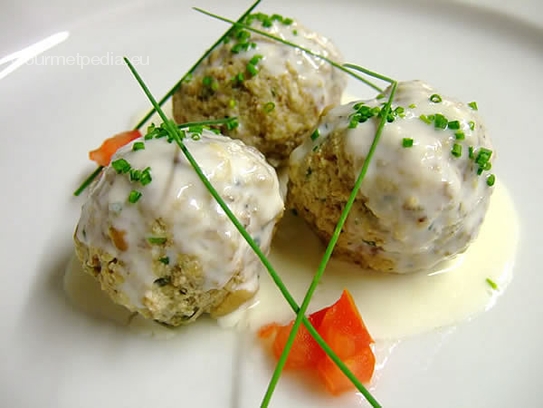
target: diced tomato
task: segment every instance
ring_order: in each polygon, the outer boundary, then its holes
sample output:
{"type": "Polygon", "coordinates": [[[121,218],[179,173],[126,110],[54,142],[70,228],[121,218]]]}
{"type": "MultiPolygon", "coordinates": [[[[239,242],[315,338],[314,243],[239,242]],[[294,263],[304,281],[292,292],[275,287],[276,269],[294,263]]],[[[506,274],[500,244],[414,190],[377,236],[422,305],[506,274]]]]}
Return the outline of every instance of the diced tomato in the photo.
{"type": "MultiPolygon", "coordinates": [[[[338,395],[355,387],[348,378],[327,355],[319,363],[317,367],[317,371],[320,378],[330,393],[334,395],[338,395]]],[[[375,357],[369,345],[358,350],[351,357],[342,359],[351,372],[363,383],[368,383],[371,379],[374,371],[375,363],[375,357]]]]}
{"type": "MultiPolygon", "coordinates": [[[[319,360],[324,356],[324,352],[302,323],[298,331],[284,369],[294,369],[315,368],[319,360]]],[[[279,359],[285,346],[291,331],[294,322],[284,326],[280,326],[275,338],[272,349],[276,358],[279,359]]],[[[308,318],[317,331],[323,318],[327,308],[310,315],[308,318]]]]}
{"type": "MultiPolygon", "coordinates": [[[[375,363],[375,359],[370,345],[373,341],[349,292],[345,290],[339,300],[334,304],[310,315],[308,319],[327,343],[361,382],[369,382],[373,374],[375,363]]],[[[335,395],[339,394],[354,387],[351,382],[325,353],[309,333],[305,326],[301,326],[296,336],[285,366],[286,369],[309,369],[317,372],[329,392],[335,395]]],[[[279,358],[285,346],[293,325],[293,322],[284,326],[273,323],[262,328],[258,333],[261,338],[273,337],[272,351],[275,357],[279,358]]]]}
{"type": "Polygon", "coordinates": [[[358,351],[374,342],[369,333],[349,292],[344,290],[339,300],[329,308],[323,319],[319,329],[320,334],[340,358],[347,358],[353,355],[358,351]]]}
{"type": "Polygon", "coordinates": [[[119,133],[105,140],[99,148],[89,152],[89,158],[94,161],[101,166],[107,166],[110,162],[112,157],[119,148],[142,136],[140,130],[132,130],[119,133]]]}

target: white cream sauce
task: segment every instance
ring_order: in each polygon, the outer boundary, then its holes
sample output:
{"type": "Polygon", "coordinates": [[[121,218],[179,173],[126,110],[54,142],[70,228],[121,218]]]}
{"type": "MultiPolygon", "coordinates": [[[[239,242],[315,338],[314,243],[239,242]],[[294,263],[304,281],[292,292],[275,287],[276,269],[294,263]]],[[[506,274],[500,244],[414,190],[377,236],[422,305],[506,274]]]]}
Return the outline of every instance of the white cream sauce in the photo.
{"type": "MultiPolygon", "coordinates": [[[[251,33],[250,41],[255,43],[256,47],[237,54],[230,54],[235,58],[248,60],[257,55],[264,57],[257,64],[258,68],[266,70],[271,76],[281,76],[288,72],[294,73],[301,89],[310,94],[320,110],[331,104],[338,92],[342,92],[346,85],[346,76],[326,62],[303,51],[280,43],[257,34],[251,33]]],[[[255,28],[266,32],[336,61],[343,61],[341,54],[330,40],[306,28],[295,21],[288,26],[276,20],[270,28],[264,28],[260,22],[256,21],[251,25],[255,28]]],[[[220,58],[213,63],[219,64],[223,62],[220,58]]],[[[231,47],[232,42],[226,46],[231,47]]]]}
{"type": "MultiPolygon", "coordinates": [[[[476,235],[485,215],[493,188],[487,185],[488,170],[478,176],[476,162],[468,156],[468,147],[473,148],[475,157],[481,148],[493,150],[483,123],[477,112],[464,103],[442,95],[439,102],[431,102],[431,96],[439,93],[422,81],[399,82],[392,109],[403,108],[402,116],[384,126],[379,143],[360,189],[361,195],[366,198],[365,205],[378,220],[378,229],[375,233],[382,249],[382,256],[392,261],[396,272],[412,272],[432,268],[440,261],[463,251],[476,235]],[[441,129],[420,119],[421,115],[439,115],[457,123],[457,129],[441,129]],[[463,152],[459,158],[451,153],[453,145],[460,146],[463,152]],[[413,147],[403,147],[403,138],[413,138],[413,147]],[[463,138],[458,140],[455,134],[462,131],[463,138]]],[[[381,106],[387,99],[389,88],[381,99],[353,102],[333,108],[322,118],[319,126],[320,136],[314,140],[309,139],[292,153],[291,163],[296,164],[326,141],[331,132],[342,133],[345,143],[344,154],[350,158],[350,169],[354,179],[358,176],[370,148],[380,120],[373,118],[357,125],[353,130],[349,128],[350,117],[357,110],[353,108],[360,104],[367,109],[381,106]]],[[[345,246],[355,253],[371,251],[371,246],[360,239],[364,232],[358,224],[358,215],[354,208],[345,225],[345,246]]]]}
{"type": "MultiPolygon", "coordinates": [[[[392,340],[456,324],[491,308],[512,279],[519,234],[518,220],[511,196],[498,179],[485,219],[478,236],[465,253],[428,271],[405,275],[385,274],[362,270],[358,266],[332,259],[309,307],[310,313],[336,301],[345,287],[349,289],[374,339],[379,340],[376,346],[377,362],[382,365],[397,343],[392,340]],[[487,282],[487,277],[498,285],[498,290],[493,290],[487,282]]],[[[323,245],[301,219],[288,213],[279,224],[269,257],[290,292],[300,305],[324,251],[323,245]]],[[[112,302],[96,280],[84,273],[75,255],[66,268],[64,288],[71,302],[84,313],[127,326],[132,331],[162,339],[171,337],[178,332],[137,315],[112,302]]],[[[294,314],[268,275],[265,271],[260,277],[260,289],[254,299],[233,313],[217,320],[220,326],[253,331],[270,322],[284,323],[294,318],[294,314]]],[[[281,194],[285,198],[286,171],[279,171],[281,194]]],[[[346,93],[341,100],[344,104],[359,98],[346,93]]],[[[171,117],[171,102],[166,102],[164,109],[171,117]]],[[[148,122],[160,123],[161,119],[156,114],[148,122]]]]}
{"type": "MultiPolygon", "coordinates": [[[[501,293],[505,290],[511,279],[518,239],[518,225],[516,213],[510,196],[505,187],[497,183],[486,218],[477,239],[466,252],[447,264],[428,272],[402,275],[391,275],[361,270],[358,266],[332,259],[311,303],[309,310],[314,311],[335,302],[344,288],[349,288],[372,335],[376,340],[395,339],[458,323],[492,307],[501,293]],[[487,282],[488,277],[498,284],[498,290],[493,290],[487,282]]],[[[324,251],[322,244],[300,219],[289,214],[281,222],[272,246],[270,260],[296,300],[300,303],[324,251]]],[[[65,289],[70,299],[78,308],[86,313],[122,324],[137,332],[162,338],[173,335],[177,330],[169,329],[137,316],[131,320],[129,311],[113,303],[101,289],[95,280],[81,271],[79,263],[76,259],[67,266],[65,278],[65,289]]],[[[221,326],[232,326],[253,331],[270,322],[288,322],[294,315],[267,274],[260,276],[260,289],[252,305],[247,305],[240,310],[219,320],[221,326]]]]}
{"type": "MultiPolygon", "coordinates": [[[[147,242],[153,221],[160,218],[166,224],[172,245],[170,258],[174,260],[177,253],[195,256],[206,271],[202,285],[204,290],[223,287],[236,271],[242,270],[242,280],[237,288],[253,292],[257,290],[257,275],[261,266],[256,256],[202,183],[177,146],[164,140],[145,140],[145,150],[132,151],[132,143],[120,149],[112,159],[124,158],[136,169],[151,167],[152,182],[144,187],[129,180],[128,175],[119,175],[109,165],[91,190],[83,209],[77,232],[78,239],[91,247],[101,248],[119,259],[126,265],[127,274],[119,288],[127,296],[131,307],[142,308],[142,299],[158,277],[153,272],[153,249],[147,242]],[[106,233],[110,226],[119,231],[125,231],[127,250],[119,251],[106,233]],[[135,187],[144,194],[136,204],[127,203],[128,196],[135,187]]],[[[276,220],[283,211],[283,202],[280,196],[278,180],[274,170],[266,164],[262,155],[254,149],[247,147],[240,142],[204,131],[200,140],[194,141],[187,136],[185,143],[206,175],[254,239],[259,240],[262,250],[268,250],[276,220]]]]}
{"type": "MultiPolygon", "coordinates": [[[[398,275],[366,271],[346,262],[332,259],[310,304],[310,311],[318,310],[336,301],[345,287],[351,292],[372,336],[377,340],[400,338],[457,323],[490,308],[511,280],[518,239],[518,222],[512,199],[504,186],[497,184],[486,219],[476,240],[465,253],[446,263],[426,272],[398,275]],[[487,282],[488,277],[498,285],[498,290],[493,290],[487,282]]],[[[293,296],[300,304],[324,251],[323,245],[301,219],[289,214],[281,222],[272,246],[270,260],[293,296]]],[[[260,288],[253,305],[236,316],[229,316],[231,325],[237,320],[240,327],[256,330],[263,325],[274,321],[284,323],[295,316],[267,274],[260,277],[260,288]]]]}

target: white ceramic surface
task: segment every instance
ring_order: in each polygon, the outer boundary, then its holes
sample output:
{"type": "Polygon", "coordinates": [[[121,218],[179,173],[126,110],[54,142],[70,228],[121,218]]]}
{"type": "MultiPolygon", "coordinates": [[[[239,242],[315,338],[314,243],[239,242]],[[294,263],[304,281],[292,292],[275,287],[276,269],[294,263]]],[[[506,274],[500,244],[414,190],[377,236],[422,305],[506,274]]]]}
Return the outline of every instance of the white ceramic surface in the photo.
{"type": "MultiPolygon", "coordinates": [[[[124,65],[97,65],[39,64],[39,59],[32,65],[25,63],[0,79],[0,172],[2,176],[0,247],[0,311],[0,407],[217,407],[246,408],[258,406],[272,369],[269,361],[249,337],[202,322],[169,341],[141,337],[113,323],[90,317],[73,308],[62,291],[62,274],[72,252],[72,235],[82,201],[70,195],[85,173],[93,168],[85,156],[107,136],[128,127],[136,113],[147,107],[146,99],[124,65]]],[[[542,218],[540,210],[543,139],[540,130],[543,60],[543,2],[526,0],[499,6],[492,2],[414,1],[308,1],[264,0],[261,10],[291,15],[336,41],[348,60],[401,79],[422,78],[449,94],[465,100],[477,100],[498,151],[497,177],[512,193],[520,217],[521,238],[513,282],[492,310],[457,326],[403,340],[394,349],[372,390],[384,407],[539,407],[540,384],[543,305],[539,234],[542,218]]],[[[137,67],[156,96],[164,93],[226,26],[189,10],[194,4],[235,18],[246,6],[235,1],[120,1],[72,2],[57,0],[46,2],[3,2],[0,17],[0,59],[54,34],[61,42],[42,56],[139,56],[150,63],[137,67]]],[[[309,393],[287,377],[280,382],[272,407],[364,407],[361,398],[352,395],[339,399],[309,393]]],[[[354,83],[349,92],[368,97],[371,93],[354,83]]],[[[10,62],[0,65],[1,73],[10,62]]]]}

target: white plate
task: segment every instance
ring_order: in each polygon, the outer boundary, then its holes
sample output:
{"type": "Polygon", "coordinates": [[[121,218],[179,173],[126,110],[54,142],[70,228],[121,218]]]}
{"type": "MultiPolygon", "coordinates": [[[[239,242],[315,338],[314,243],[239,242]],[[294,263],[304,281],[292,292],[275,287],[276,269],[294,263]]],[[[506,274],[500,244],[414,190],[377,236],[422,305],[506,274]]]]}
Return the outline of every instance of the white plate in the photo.
{"type": "MultiPolygon", "coordinates": [[[[2,129],[0,152],[0,173],[2,178],[1,215],[0,332],[0,407],[257,407],[272,369],[248,337],[216,328],[209,322],[201,322],[168,342],[140,337],[112,323],[88,317],[72,307],[62,292],[62,273],[72,251],[72,234],[81,202],[70,194],[92,165],[86,161],[86,153],[108,136],[128,127],[135,113],[147,107],[146,100],[124,65],[33,65],[23,65],[0,80],[0,122],[2,129]]],[[[472,320],[450,328],[404,340],[393,352],[374,388],[374,395],[386,407],[538,407],[541,381],[538,372],[543,363],[541,320],[543,316],[543,280],[539,260],[540,207],[543,141],[540,131],[543,59],[543,4],[525,0],[518,9],[508,4],[505,13],[453,2],[369,2],[309,0],[295,2],[267,1],[260,9],[293,16],[336,41],[349,60],[400,79],[423,78],[446,93],[464,100],[476,100],[492,134],[499,159],[495,172],[512,193],[520,216],[521,239],[513,282],[492,310],[472,320]]],[[[36,1],[25,7],[13,0],[0,18],[4,32],[0,39],[0,58],[57,32],[69,31],[69,38],[42,55],[61,56],[140,56],[150,62],[139,70],[156,96],[164,93],[202,52],[227,26],[192,12],[188,2],[106,2],[84,3],[56,0],[45,6],[36,1]]],[[[338,400],[306,392],[297,383],[283,378],[272,403],[274,407],[362,406],[361,398],[352,395],[338,400]]],[[[211,0],[197,4],[235,18],[245,5],[211,0]]],[[[352,93],[370,95],[359,86],[351,88],[352,93]]]]}

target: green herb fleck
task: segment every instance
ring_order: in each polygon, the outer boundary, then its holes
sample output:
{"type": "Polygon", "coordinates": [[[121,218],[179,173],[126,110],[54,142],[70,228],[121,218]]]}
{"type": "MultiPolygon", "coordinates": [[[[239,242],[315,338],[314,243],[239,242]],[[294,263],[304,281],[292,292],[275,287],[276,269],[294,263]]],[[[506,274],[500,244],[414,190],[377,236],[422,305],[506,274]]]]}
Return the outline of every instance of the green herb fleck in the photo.
{"type": "Polygon", "coordinates": [[[142,193],[136,190],[132,190],[129,195],[128,197],[128,201],[133,204],[134,204],[142,197],[142,193]]]}
{"type": "Polygon", "coordinates": [[[440,95],[438,94],[432,94],[429,99],[430,99],[431,102],[436,103],[441,103],[442,101],[442,99],[440,95]]]}
{"type": "Polygon", "coordinates": [[[129,178],[131,182],[136,182],[140,180],[141,178],[142,171],[140,170],[135,169],[131,169],[129,173],[129,178]]]}
{"type": "Polygon", "coordinates": [[[257,65],[259,61],[263,59],[263,55],[257,54],[252,57],[249,62],[252,65],[257,65]]]}
{"type": "Polygon", "coordinates": [[[452,148],[451,152],[454,157],[461,157],[462,153],[462,147],[460,144],[456,143],[455,143],[452,148]]]}
{"type": "Polygon", "coordinates": [[[414,140],[411,138],[403,138],[402,142],[402,146],[405,148],[409,148],[413,146],[413,144],[414,140]]]}
{"type": "Polygon", "coordinates": [[[255,76],[257,75],[259,71],[257,67],[254,65],[250,63],[248,64],[247,64],[246,68],[250,75],[254,77],[255,76]]]}
{"type": "Polygon", "coordinates": [[[270,101],[270,102],[265,103],[263,108],[266,113],[271,113],[275,108],[275,103],[270,101]]]}
{"type": "Polygon", "coordinates": [[[310,137],[311,139],[312,140],[314,141],[319,138],[320,134],[320,132],[318,128],[314,130],[314,133],[313,131],[310,137]]]}
{"type": "Polygon", "coordinates": [[[415,109],[416,108],[416,104],[412,103],[411,104],[407,106],[411,109],[415,109]]]}
{"type": "Polygon", "coordinates": [[[145,145],[144,142],[135,142],[133,145],[133,151],[143,150],[145,149],[145,145]]]}
{"type": "Polygon", "coordinates": [[[232,78],[232,82],[239,84],[241,84],[245,79],[245,75],[243,73],[239,73],[232,78]]]}
{"type": "Polygon", "coordinates": [[[218,88],[218,82],[211,76],[206,76],[202,79],[202,83],[204,86],[212,91],[216,91],[218,88]]]}
{"type": "Polygon", "coordinates": [[[157,245],[161,245],[166,243],[167,242],[167,238],[165,237],[148,237],[147,240],[150,244],[157,245]]]}
{"type": "Polygon", "coordinates": [[[150,174],[151,169],[149,166],[142,171],[139,181],[144,186],[149,184],[152,180],[151,173],[150,174]]]}
{"type": "Polygon", "coordinates": [[[491,174],[488,176],[486,181],[488,186],[493,186],[495,183],[495,175],[493,174],[491,174]]]}
{"type": "Polygon", "coordinates": [[[486,278],[486,282],[493,290],[497,290],[499,289],[498,286],[495,281],[494,281],[490,278],[486,278]]]}
{"type": "Polygon", "coordinates": [[[111,165],[117,173],[118,174],[124,174],[130,171],[131,167],[131,165],[123,158],[121,158],[111,162],[111,165]]]}
{"type": "Polygon", "coordinates": [[[453,130],[457,130],[460,129],[460,122],[457,120],[453,120],[455,121],[449,121],[448,124],[448,128],[453,130]]]}
{"type": "Polygon", "coordinates": [[[478,109],[477,103],[474,101],[469,103],[468,104],[468,105],[472,110],[477,111],[478,109]]]}
{"type": "Polygon", "coordinates": [[[471,131],[472,129],[472,132],[475,128],[475,122],[473,121],[469,121],[469,127],[471,131]]]}
{"type": "Polygon", "coordinates": [[[428,116],[424,115],[420,115],[419,118],[421,120],[427,124],[431,124],[432,122],[432,121],[428,116]]]}
{"type": "Polygon", "coordinates": [[[454,133],[455,134],[455,138],[458,140],[463,140],[465,139],[465,135],[463,131],[459,130],[454,133]]]}
{"type": "Polygon", "coordinates": [[[446,117],[444,115],[437,113],[439,114],[435,114],[434,124],[435,128],[440,129],[446,129],[448,125],[448,121],[446,117]]]}
{"type": "Polygon", "coordinates": [[[169,265],[170,260],[169,257],[163,257],[159,259],[159,262],[163,263],[165,265],[169,265]]]}

